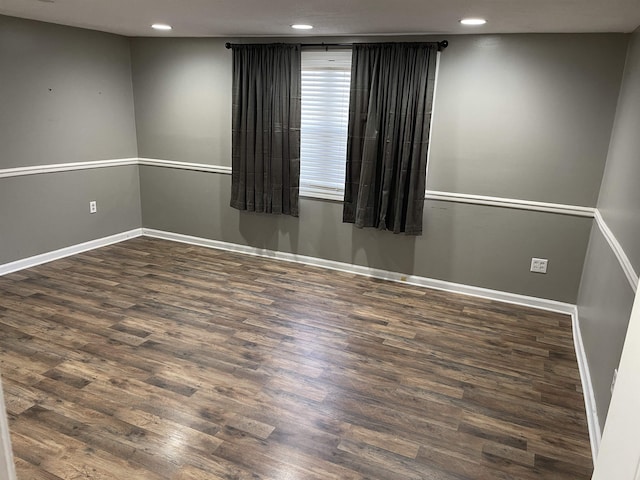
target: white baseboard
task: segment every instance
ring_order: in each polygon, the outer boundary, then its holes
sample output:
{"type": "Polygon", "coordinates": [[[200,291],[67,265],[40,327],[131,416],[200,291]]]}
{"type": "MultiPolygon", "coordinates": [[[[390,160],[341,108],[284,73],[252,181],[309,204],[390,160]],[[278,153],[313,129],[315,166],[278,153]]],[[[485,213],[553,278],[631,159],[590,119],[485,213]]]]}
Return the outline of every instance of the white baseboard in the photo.
{"type": "Polygon", "coordinates": [[[143,228],[143,235],[151,237],[246,254],[315,266],[391,281],[473,296],[567,314],[572,314],[575,308],[573,304],[566,303],[506,292],[461,284],[441,280],[389,271],[314,257],[254,247],[153,229],[143,228]]]}
{"type": "Polygon", "coordinates": [[[79,253],[120,242],[132,238],[142,236],[142,229],[138,228],[132,230],[71,246],[57,250],[0,265],[0,276],[24,269],[29,268],[79,253]]]}
{"type": "Polygon", "coordinates": [[[571,315],[574,344],[583,390],[592,454],[594,464],[599,449],[601,432],[590,374],[580,329],[577,306],[568,303],[477,287],[418,276],[410,275],[313,257],[265,249],[157,230],[144,228],[142,235],[157,238],[269,258],[321,267],[387,280],[468,295],[508,303],[536,308],[543,310],[557,312],[571,315]]]}
{"type": "Polygon", "coordinates": [[[576,305],[567,303],[451,282],[419,276],[390,271],[308,256],[259,248],[147,228],[135,229],[38,255],[0,265],[0,276],[83,252],[144,235],[151,237],[258,256],[320,267],[402,283],[468,295],[550,311],[573,315],[576,305]]]}
{"type": "Polygon", "coordinates": [[[134,237],[145,236],[240,253],[309,265],[402,283],[456,293],[571,315],[572,319],[574,343],[583,389],[593,457],[595,462],[600,442],[601,433],[588,365],[580,331],[577,307],[573,304],[450,282],[419,276],[405,274],[308,256],[276,251],[158,230],[145,228],[140,228],[76,245],[6,264],[0,266],[0,276],[79,253],[126,240],[134,237]]]}
{"type": "Polygon", "coordinates": [[[595,397],[590,372],[581,334],[577,305],[571,315],[574,344],[581,380],[586,413],[592,452],[592,457],[594,465],[598,454],[601,438],[601,428],[597,411],[595,397]]]}

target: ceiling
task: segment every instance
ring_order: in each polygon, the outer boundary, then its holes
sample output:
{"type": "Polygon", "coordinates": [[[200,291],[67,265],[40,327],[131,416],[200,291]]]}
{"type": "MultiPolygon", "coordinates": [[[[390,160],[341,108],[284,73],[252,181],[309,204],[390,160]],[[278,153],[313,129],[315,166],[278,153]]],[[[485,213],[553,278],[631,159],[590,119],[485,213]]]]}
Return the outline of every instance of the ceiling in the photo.
{"type": "Polygon", "coordinates": [[[322,35],[451,34],[474,33],[577,32],[631,32],[640,25],[640,0],[287,0],[0,0],[0,14],[27,18],[132,36],[284,36],[301,34],[289,27],[295,23],[309,23],[316,27],[307,34],[315,36],[322,35]],[[485,17],[489,23],[480,27],[465,27],[459,24],[459,19],[470,16],[485,17]],[[170,33],[160,33],[151,29],[150,25],[157,22],[169,23],[174,27],[170,33]]]}

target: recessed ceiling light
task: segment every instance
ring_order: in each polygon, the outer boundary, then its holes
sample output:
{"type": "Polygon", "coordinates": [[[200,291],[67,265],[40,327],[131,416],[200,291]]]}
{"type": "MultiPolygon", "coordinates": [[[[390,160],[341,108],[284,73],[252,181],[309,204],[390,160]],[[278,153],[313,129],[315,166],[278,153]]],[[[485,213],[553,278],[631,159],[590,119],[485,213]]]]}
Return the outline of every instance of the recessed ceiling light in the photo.
{"type": "Polygon", "coordinates": [[[295,24],[290,26],[294,29],[304,30],[308,30],[313,29],[313,27],[312,25],[304,24],[295,24]]]}
{"type": "Polygon", "coordinates": [[[167,31],[172,30],[172,27],[170,25],[166,24],[155,23],[157,24],[153,24],[152,27],[153,29],[158,30],[167,31]]]}
{"type": "Polygon", "coordinates": [[[471,26],[477,26],[486,24],[488,22],[484,19],[480,18],[467,18],[460,20],[460,23],[464,25],[471,26]]]}

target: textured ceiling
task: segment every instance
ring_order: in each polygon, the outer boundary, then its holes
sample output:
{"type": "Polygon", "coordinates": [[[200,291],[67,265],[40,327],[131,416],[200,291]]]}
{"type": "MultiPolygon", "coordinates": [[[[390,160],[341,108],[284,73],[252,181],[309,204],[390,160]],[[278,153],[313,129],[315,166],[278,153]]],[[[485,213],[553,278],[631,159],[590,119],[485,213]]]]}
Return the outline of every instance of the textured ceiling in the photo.
{"type": "Polygon", "coordinates": [[[0,0],[0,14],[28,18],[133,36],[274,36],[301,35],[290,28],[292,23],[309,23],[315,26],[309,35],[423,34],[558,32],[631,32],[640,25],[640,0],[353,0],[0,0]],[[469,16],[480,16],[489,20],[485,26],[472,28],[460,26],[458,19],[469,16]],[[173,32],[160,34],[150,29],[150,23],[165,22],[174,26],[173,32]]]}

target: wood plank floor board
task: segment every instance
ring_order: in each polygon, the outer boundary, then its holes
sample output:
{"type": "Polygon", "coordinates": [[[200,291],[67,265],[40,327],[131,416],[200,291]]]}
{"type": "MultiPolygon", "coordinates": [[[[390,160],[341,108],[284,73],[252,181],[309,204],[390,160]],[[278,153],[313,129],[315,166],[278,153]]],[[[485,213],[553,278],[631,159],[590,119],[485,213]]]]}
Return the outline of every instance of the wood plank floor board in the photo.
{"type": "Polygon", "coordinates": [[[196,480],[203,479],[478,480],[589,479],[592,468],[584,404],[568,316],[488,300],[373,279],[347,273],[153,239],[138,238],[0,277],[0,363],[19,479],[133,479],[196,480]]]}

